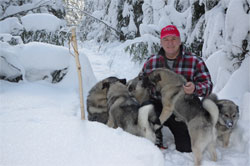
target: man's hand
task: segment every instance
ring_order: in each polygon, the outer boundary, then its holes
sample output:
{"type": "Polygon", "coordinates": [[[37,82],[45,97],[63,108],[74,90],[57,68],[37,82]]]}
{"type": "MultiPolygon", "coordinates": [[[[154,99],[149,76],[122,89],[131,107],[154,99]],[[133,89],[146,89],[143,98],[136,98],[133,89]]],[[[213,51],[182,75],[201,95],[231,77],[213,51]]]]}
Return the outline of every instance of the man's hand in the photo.
{"type": "Polygon", "coordinates": [[[184,92],[187,94],[193,94],[195,90],[195,86],[194,83],[190,82],[187,82],[184,86],[183,84],[184,92]]]}

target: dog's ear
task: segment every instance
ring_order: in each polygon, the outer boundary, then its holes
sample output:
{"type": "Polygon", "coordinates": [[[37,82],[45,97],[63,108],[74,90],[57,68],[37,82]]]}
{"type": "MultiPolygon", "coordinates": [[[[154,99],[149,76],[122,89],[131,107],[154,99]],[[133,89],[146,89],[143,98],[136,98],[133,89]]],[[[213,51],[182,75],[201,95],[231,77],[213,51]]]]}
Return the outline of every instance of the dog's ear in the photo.
{"type": "Polygon", "coordinates": [[[237,112],[238,114],[239,112],[239,106],[238,105],[236,106],[237,112]]]}
{"type": "Polygon", "coordinates": [[[108,88],[107,89],[110,87],[110,83],[108,82],[104,82],[102,85],[102,89],[108,88]]]}
{"type": "Polygon", "coordinates": [[[156,74],[158,75],[154,76],[154,82],[156,83],[160,81],[161,81],[161,77],[160,74],[156,74]]]}
{"type": "Polygon", "coordinates": [[[142,80],[142,87],[144,88],[148,88],[149,87],[151,83],[148,76],[147,75],[143,75],[142,80]]]}
{"type": "Polygon", "coordinates": [[[142,72],[138,74],[138,78],[139,80],[143,80],[144,77],[147,77],[147,74],[144,72],[142,72]]]}
{"type": "Polygon", "coordinates": [[[119,83],[120,82],[125,85],[126,85],[126,79],[119,79],[119,83]]]}

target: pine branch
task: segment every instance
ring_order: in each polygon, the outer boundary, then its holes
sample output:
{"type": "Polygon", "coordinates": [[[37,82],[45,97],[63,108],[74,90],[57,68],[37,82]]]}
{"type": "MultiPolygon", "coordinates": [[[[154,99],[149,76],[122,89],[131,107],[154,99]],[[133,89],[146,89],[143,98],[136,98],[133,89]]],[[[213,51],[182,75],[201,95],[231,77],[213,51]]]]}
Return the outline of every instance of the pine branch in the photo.
{"type": "Polygon", "coordinates": [[[117,35],[118,33],[120,40],[124,41],[125,40],[125,36],[124,36],[123,32],[119,31],[102,20],[98,18],[95,17],[87,12],[82,10],[78,8],[76,3],[72,2],[71,1],[71,5],[68,5],[68,10],[72,10],[70,11],[74,12],[72,11],[76,12],[73,10],[77,10],[77,13],[83,14],[94,19],[95,20],[103,24],[110,29],[116,32],[117,35]]]}
{"type": "Polygon", "coordinates": [[[21,69],[20,69],[16,67],[10,63],[9,63],[5,57],[1,56],[0,55],[0,59],[1,57],[8,65],[17,70],[20,72],[21,72],[21,69]]]}
{"type": "Polygon", "coordinates": [[[22,10],[18,12],[5,16],[0,17],[0,21],[1,21],[7,18],[12,17],[19,14],[23,12],[27,12],[32,10],[37,9],[41,7],[43,7],[47,5],[49,5],[47,4],[51,2],[49,1],[43,1],[45,2],[41,1],[39,2],[35,5],[37,6],[29,9],[22,10]]]}

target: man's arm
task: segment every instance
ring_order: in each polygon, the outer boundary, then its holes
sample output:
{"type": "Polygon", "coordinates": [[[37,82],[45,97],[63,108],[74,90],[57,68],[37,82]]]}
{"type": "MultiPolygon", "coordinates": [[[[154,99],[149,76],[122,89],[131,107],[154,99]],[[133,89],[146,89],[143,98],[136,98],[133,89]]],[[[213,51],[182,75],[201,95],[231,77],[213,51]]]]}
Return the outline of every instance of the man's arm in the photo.
{"type": "Polygon", "coordinates": [[[211,76],[204,62],[202,61],[201,61],[197,64],[196,69],[196,73],[194,78],[195,90],[194,92],[197,96],[202,97],[208,96],[212,91],[213,85],[212,81],[211,80],[211,76]]]}

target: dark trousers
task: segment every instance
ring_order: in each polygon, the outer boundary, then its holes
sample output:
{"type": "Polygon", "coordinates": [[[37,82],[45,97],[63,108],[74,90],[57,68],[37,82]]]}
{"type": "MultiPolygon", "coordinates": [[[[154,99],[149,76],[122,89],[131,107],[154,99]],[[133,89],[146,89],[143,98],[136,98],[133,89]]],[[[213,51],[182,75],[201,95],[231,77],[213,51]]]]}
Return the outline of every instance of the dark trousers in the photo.
{"type": "MultiPolygon", "coordinates": [[[[176,147],[176,151],[177,150],[181,152],[191,152],[191,143],[189,133],[186,124],[183,122],[177,121],[175,120],[175,116],[172,114],[169,118],[163,125],[168,127],[172,133],[174,137],[176,147]]],[[[161,101],[159,100],[152,99],[151,102],[154,106],[157,114],[159,117],[161,113],[163,107],[161,101]]],[[[157,131],[156,133],[159,140],[160,139],[162,140],[162,135],[161,131],[157,131]],[[161,138],[159,138],[160,136],[161,138]]]]}

